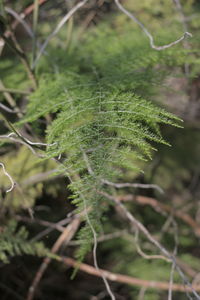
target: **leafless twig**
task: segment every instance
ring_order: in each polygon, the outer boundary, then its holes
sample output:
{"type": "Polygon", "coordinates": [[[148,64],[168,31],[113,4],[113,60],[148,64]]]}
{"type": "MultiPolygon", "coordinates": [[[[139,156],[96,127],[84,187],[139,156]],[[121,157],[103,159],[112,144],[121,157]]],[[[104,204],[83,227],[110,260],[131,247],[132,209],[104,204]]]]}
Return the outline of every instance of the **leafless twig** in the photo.
{"type": "Polygon", "coordinates": [[[3,169],[3,172],[9,179],[11,183],[11,187],[5,191],[7,192],[7,193],[12,191],[14,188],[16,184],[11,176],[6,170],[4,165],[1,161],[0,164],[0,165],[3,169]]]}
{"type": "Polygon", "coordinates": [[[148,260],[155,259],[160,259],[164,260],[168,262],[171,262],[171,260],[162,255],[148,255],[145,253],[144,253],[139,244],[139,232],[138,228],[136,228],[135,233],[135,243],[137,251],[142,257],[148,260]]]}
{"type": "Polygon", "coordinates": [[[1,103],[0,104],[0,108],[7,112],[14,114],[17,114],[18,112],[18,111],[11,109],[5,105],[1,103]]]}
{"type": "MultiPolygon", "coordinates": [[[[35,236],[32,239],[32,241],[36,241],[40,240],[40,239],[48,234],[54,230],[56,228],[50,227],[49,227],[44,230],[40,232],[35,236]]],[[[68,224],[75,218],[79,218],[79,215],[69,215],[71,216],[66,216],[68,217],[56,223],[57,226],[62,227],[67,224],[68,224]]],[[[30,218],[29,220],[31,220],[30,218]]]]}
{"type": "Polygon", "coordinates": [[[9,7],[5,7],[5,11],[10,14],[17,20],[18,20],[19,24],[20,22],[24,28],[31,38],[35,37],[34,36],[34,34],[30,27],[27,23],[19,14],[9,7]]]}
{"type": "MultiPolygon", "coordinates": [[[[118,231],[111,233],[100,236],[97,240],[98,242],[102,242],[113,239],[117,238],[122,237],[127,234],[125,230],[120,230],[122,231],[118,231]]],[[[81,244],[81,241],[77,240],[73,240],[75,241],[72,241],[68,244],[71,246],[77,246],[81,244]]]]}
{"type": "Polygon", "coordinates": [[[25,142],[19,139],[15,138],[12,137],[13,133],[6,135],[0,135],[0,139],[7,139],[12,141],[13,142],[17,143],[22,144],[28,147],[34,155],[38,155],[34,149],[32,148],[34,147],[32,147],[25,142]]]}
{"type": "MultiPolygon", "coordinates": [[[[176,257],[178,249],[178,229],[177,224],[174,219],[173,216],[174,215],[169,216],[171,217],[171,223],[173,224],[174,230],[174,239],[175,243],[173,252],[173,256],[176,257]]],[[[172,263],[170,275],[169,287],[168,294],[168,300],[172,300],[172,290],[174,275],[176,265],[176,261],[173,261],[172,263]]]]}
{"type": "Polygon", "coordinates": [[[18,137],[19,138],[25,143],[30,146],[52,146],[56,143],[50,144],[39,142],[33,142],[27,138],[23,137],[21,133],[17,132],[17,134],[14,132],[12,132],[7,135],[1,135],[0,138],[5,138],[10,139],[14,141],[20,141],[17,138],[18,137]],[[15,138],[13,138],[14,136],[15,138]]]}
{"type": "MultiPolygon", "coordinates": [[[[60,222],[56,223],[54,223],[47,221],[35,218],[34,219],[26,217],[27,216],[20,216],[18,215],[14,218],[16,218],[16,220],[24,222],[31,223],[31,224],[34,223],[41,225],[45,227],[52,228],[50,229],[56,230],[60,232],[62,232],[66,229],[64,227],[60,225],[60,222]]],[[[67,225],[68,221],[69,223],[68,218],[63,220],[67,221],[66,222],[67,225]]]]}
{"type": "Polygon", "coordinates": [[[154,43],[154,39],[153,37],[143,24],[132,14],[127,10],[120,4],[119,0],[115,0],[115,2],[118,8],[131,19],[140,26],[140,27],[149,39],[151,48],[152,48],[159,51],[166,49],[173,46],[177,44],[183,40],[188,37],[192,37],[192,34],[186,31],[183,36],[178,39],[175,41],[171,43],[161,46],[156,46],[154,43]]]}
{"type": "Polygon", "coordinates": [[[112,186],[116,188],[120,188],[131,187],[135,188],[150,189],[155,189],[161,193],[163,194],[164,192],[158,185],[154,184],[149,184],[133,183],[114,183],[104,179],[102,179],[102,182],[105,184],[112,186]]]}

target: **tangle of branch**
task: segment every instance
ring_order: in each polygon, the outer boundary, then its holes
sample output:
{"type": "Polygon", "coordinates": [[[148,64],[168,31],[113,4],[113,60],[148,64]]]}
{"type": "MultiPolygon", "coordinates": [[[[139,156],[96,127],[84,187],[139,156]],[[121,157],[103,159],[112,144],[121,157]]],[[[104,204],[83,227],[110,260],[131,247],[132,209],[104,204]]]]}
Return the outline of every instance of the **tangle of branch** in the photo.
{"type": "Polygon", "coordinates": [[[152,48],[159,51],[169,48],[179,43],[184,40],[184,39],[188,37],[192,37],[192,34],[186,31],[182,36],[178,39],[177,40],[165,45],[161,46],[157,46],[155,45],[153,36],[151,34],[141,22],[132,14],[127,10],[120,4],[119,0],[115,0],[115,2],[118,8],[131,19],[140,26],[140,27],[149,39],[151,48],[152,48]]]}

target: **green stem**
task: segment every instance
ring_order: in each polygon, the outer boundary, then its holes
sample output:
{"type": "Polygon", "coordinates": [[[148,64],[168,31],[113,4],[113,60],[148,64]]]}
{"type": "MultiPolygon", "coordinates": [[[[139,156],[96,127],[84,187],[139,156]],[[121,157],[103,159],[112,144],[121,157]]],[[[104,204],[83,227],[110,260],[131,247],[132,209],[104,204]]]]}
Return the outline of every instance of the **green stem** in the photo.
{"type": "Polygon", "coordinates": [[[3,0],[0,0],[0,13],[5,20],[6,18],[6,12],[5,12],[3,0]]]}

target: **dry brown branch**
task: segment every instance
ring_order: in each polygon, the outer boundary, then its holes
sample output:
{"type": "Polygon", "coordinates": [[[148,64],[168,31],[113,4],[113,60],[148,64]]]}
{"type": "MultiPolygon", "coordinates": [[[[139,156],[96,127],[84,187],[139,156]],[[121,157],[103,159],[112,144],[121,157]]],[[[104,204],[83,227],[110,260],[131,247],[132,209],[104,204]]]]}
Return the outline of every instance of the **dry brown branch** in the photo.
{"type": "Polygon", "coordinates": [[[190,289],[195,297],[197,298],[195,299],[200,299],[200,297],[196,291],[192,286],[185,275],[182,271],[178,264],[177,264],[175,256],[172,254],[156,239],[153,236],[143,224],[137,219],[136,219],[134,215],[130,213],[126,207],[121,203],[123,202],[119,200],[118,197],[114,197],[104,192],[97,192],[113,202],[116,205],[118,213],[126,219],[132,225],[138,228],[143,234],[156,248],[160,250],[160,251],[166,258],[170,259],[172,264],[174,264],[176,269],[178,273],[182,279],[186,287],[190,289]]]}
{"type": "MultiPolygon", "coordinates": [[[[66,245],[72,238],[76,232],[80,224],[81,220],[80,216],[79,218],[75,218],[65,229],[61,234],[54,244],[51,250],[54,254],[58,252],[64,242],[66,245]]],[[[34,299],[35,291],[43,275],[51,261],[51,258],[47,257],[43,260],[43,261],[40,267],[37,272],[35,277],[30,287],[27,295],[26,300],[30,300],[34,299]]]]}
{"type": "Polygon", "coordinates": [[[190,226],[194,231],[197,236],[200,236],[200,227],[198,223],[190,216],[187,214],[180,211],[176,210],[168,205],[161,203],[158,201],[156,199],[144,196],[136,196],[129,194],[128,195],[120,196],[119,196],[116,198],[120,201],[132,201],[136,202],[141,205],[149,205],[155,209],[157,211],[164,211],[173,215],[173,216],[177,217],[190,226]]]}
{"type": "MultiPolygon", "coordinates": [[[[73,267],[77,267],[82,271],[87,273],[93,276],[102,277],[102,273],[107,279],[111,281],[123,283],[135,286],[142,287],[150,288],[160,290],[168,290],[169,288],[169,283],[167,282],[153,281],[145,280],[129,276],[116,273],[113,273],[103,269],[97,270],[93,267],[89,265],[84,263],[80,263],[73,259],[68,257],[62,257],[61,260],[62,261],[67,265],[73,267]]],[[[191,292],[191,288],[190,287],[179,284],[173,283],[172,285],[172,289],[173,291],[186,292],[191,292]]],[[[200,285],[196,284],[191,287],[197,291],[200,291],[200,285]]]]}
{"type": "MultiPolygon", "coordinates": [[[[45,220],[34,218],[35,219],[24,216],[20,216],[19,215],[15,216],[15,218],[16,220],[24,222],[34,224],[32,223],[38,224],[42,226],[56,230],[60,232],[64,232],[65,230],[65,229],[62,225],[58,224],[61,222],[56,223],[50,222],[45,220]]],[[[68,218],[66,218],[66,223],[68,223],[68,218]]]]}
{"type": "MultiPolygon", "coordinates": [[[[190,266],[177,257],[176,256],[176,261],[177,263],[186,274],[192,278],[196,277],[198,273],[199,272],[195,270],[190,266]]],[[[169,260],[164,258],[163,256],[157,255],[145,255],[147,254],[143,252],[138,243],[137,238],[135,242],[138,254],[142,256],[143,258],[148,259],[163,259],[163,257],[165,261],[169,262],[169,260]]],[[[129,240],[134,241],[133,236],[129,235],[131,234],[126,234],[126,232],[121,236],[123,237],[123,236],[129,240]]],[[[73,246],[73,242],[70,243],[70,244],[72,243],[73,246]]]]}

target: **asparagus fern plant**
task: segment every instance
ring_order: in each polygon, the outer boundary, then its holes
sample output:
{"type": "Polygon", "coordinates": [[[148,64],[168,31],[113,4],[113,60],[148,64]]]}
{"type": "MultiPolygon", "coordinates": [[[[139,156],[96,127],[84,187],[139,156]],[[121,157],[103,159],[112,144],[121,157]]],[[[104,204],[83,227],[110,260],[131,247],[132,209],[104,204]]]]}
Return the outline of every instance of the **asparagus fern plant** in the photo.
{"type": "MultiPolygon", "coordinates": [[[[154,85],[163,78],[162,64],[167,62],[169,58],[176,60],[176,50],[164,55],[149,49],[145,39],[136,32],[130,39],[130,31],[126,32],[123,36],[110,29],[103,27],[92,32],[89,38],[85,39],[81,46],[76,47],[68,54],[61,52],[56,62],[56,72],[49,72],[40,79],[39,88],[31,95],[26,116],[23,122],[34,122],[39,118],[44,117],[50,114],[54,116],[52,123],[48,126],[46,134],[47,147],[46,158],[56,159],[60,166],[60,172],[64,172],[70,180],[70,186],[72,203],[76,205],[78,212],[87,210],[85,226],[81,228],[78,237],[82,241],[77,256],[82,260],[91,247],[94,232],[101,232],[102,215],[109,209],[110,203],[102,196],[101,191],[109,191],[104,180],[115,181],[122,180],[127,171],[139,169],[138,161],[150,159],[156,143],[169,144],[162,138],[159,128],[160,124],[168,124],[179,127],[179,119],[153,103],[149,99],[154,93],[154,85]]],[[[54,66],[50,71],[55,71],[54,66]]]]}

